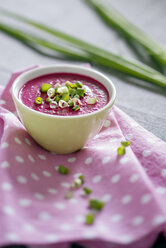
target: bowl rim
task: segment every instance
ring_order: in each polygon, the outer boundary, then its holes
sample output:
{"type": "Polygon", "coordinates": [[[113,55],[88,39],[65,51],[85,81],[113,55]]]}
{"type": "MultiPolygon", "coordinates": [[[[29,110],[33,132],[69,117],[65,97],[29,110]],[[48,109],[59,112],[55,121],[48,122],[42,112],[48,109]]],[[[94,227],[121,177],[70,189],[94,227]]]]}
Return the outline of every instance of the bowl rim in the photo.
{"type": "MultiPolygon", "coordinates": [[[[18,103],[28,110],[35,114],[40,116],[45,117],[56,119],[74,119],[83,118],[95,115],[108,109],[112,107],[116,98],[116,89],[112,81],[106,76],[102,73],[94,69],[93,69],[78,65],[62,64],[51,64],[53,65],[40,66],[36,68],[28,70],[29,71],[24,72],[15,79],[13,83],[11,91],[13,99],[18,103]],[[96,75],[103,78],[110,84],[112,92],[112,96],[110,97],[110,93],[107,86],[103,86],[107,89],[110,98],[108,102],[104,107],[91,113],[70,116],[66,115],[67,116],[53,115],[49,114],[40,112],[33,109],[32,109],[26,105],[19,99],[18,94],[16,96],[15,91],[15,89],[20,80],[24,80],[25,77],[32,74],[37,72],[41,72],[41,75],[32,77],[32,79],[39,77],[44,75],[51,74],[50,72],[42,74],[42,70],[53,69],[55,68],[60,69],[60,73],[70,73],[77,74],[81,75],[81,72],[74,72],[74,70],[81,70],[81,71],[86,74],[82,74],[82,75],[90,77],[96,80],[93,76],[94,75],[89,75],[85,73],[88,72],[96,75]],[[66,69],[73,70],[73,72],[65,72],[66,69]],[[63,69],[64,67],[64,71],[62,71],[63,69]]],[[[52,74],[55,73],[59,73],[57,70],[56,72],[52,72],[52,74]]],[[[19,91],[22,86],[21,85],[18,91],[19,91]]],[[[101,84],[100,80],[98,80],[101,84]]]]}

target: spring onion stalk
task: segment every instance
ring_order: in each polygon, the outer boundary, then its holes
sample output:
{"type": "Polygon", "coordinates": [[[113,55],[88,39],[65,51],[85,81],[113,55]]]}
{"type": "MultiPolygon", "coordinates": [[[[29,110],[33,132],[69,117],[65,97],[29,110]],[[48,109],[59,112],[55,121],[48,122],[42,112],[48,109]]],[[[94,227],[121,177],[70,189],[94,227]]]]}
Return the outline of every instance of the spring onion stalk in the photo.
{"type": "Polygon", "coordinates": [[[114,8],[110,6],[109,7],[101,3],[103,1],[90,0],[86,0],[96,11],[108,25],[117,29],[123,33],[126,36],[134,40],[138,43],[143,47],[144,47],[148,54],[154,58],[161,64],[165,66],[166,66],[166,51],[162,48],[154,41],[150,38],[141,30],[136,26],[129,21],[120,13],[114,8]]]}
{"type": "Polygon", "coordinates": [[[4,31],[17,38],[26,41],[42,46],[49,48],[49,49],[59,51],[59,52],[76,59],[81,59],[85,61],[87,59],[88,62],[94,62],[100,65],[108,67],[127,74],[134,77],[142,79],[161,86],[166,88],[166,77],[157,71],[148,66],[141,63],[132,62],[126,59],[116,55],[110,52],[100,48],[67,34],[42,24],[29,20],[26,18],[1,10],[0,12],[6,14],[10,16],[18,19],[24,22],[53,35],[61,39],[66,42],[66,43],[78,48],[82,51],[86,53],[84,54],[72,51],[68,48],[65,48],[56,44],[51,43],[47,41],[26,33],[12,28],[3,24],[0,24],[0,30],[4,31]]]}
{"type": "Polygon", "coordinates": [[[0,31],[2,31],[10,35],[15,38],[24,42],[28,42],[42,47],[47,48],[51,50],[56,51],[71,58],[80,60],[85,61],[91,62],[92,61],[88,55],[80,54],[82,53],[75,52],[58,44],[52,43],[43,39],[41,39],[29,33],[21,31],[3,23],[0,23],[0,31]]]}

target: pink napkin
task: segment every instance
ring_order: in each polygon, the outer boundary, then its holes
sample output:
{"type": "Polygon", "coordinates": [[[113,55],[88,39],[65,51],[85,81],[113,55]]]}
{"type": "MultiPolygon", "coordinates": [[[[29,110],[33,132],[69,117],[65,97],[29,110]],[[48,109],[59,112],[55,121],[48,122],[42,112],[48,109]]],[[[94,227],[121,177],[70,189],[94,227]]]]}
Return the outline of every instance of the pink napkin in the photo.
{"type": "Polygon", "coordinates": [[[116,107],[112,109],[100,133],[85,146],[81,151],[67,155],[58,155],[52,154],[38,146],[30,136],[16,116],[15,109],[10,93],[10,89],[14,79],[22,72],[13,74],[7,86],[1,94],[0,99],[0,211],[0,245],[6,245],[14,243],[32,245],[32,247],[51,247],[66,248],[70,242],[76,242],[88,248],[119,248],[123,247],[134,248],[149,248],[160,232],[166,230],[166,196],[166,144],[155,136],[144,129],[137,123],[116,107]],[[73,197],[69,201],[63,197],[74,179],[80,172],[85,176],[85,185],[93,190],[91,198],[98,198],[106,203],[105,207],[97,216],[94,224],[90,226],[84,225],[84,216],[89,212],[88,205],[88,198],[81,196],[81,189],[76,190],[73,197]],[[132,145],[126,148],[126,154],[121,157],[117,155],[117,149],[123,140],[130,140],[132,145]],[[70,172],[67,176],[58,174],[56,167],[61,164],[69,168],[70,172]]]}

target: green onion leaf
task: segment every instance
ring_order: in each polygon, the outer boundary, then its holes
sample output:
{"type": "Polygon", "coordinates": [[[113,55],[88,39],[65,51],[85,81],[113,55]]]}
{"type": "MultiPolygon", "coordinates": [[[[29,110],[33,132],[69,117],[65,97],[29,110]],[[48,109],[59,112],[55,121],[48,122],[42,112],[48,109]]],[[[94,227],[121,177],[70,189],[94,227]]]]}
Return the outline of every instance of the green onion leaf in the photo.
{"type": "Polygon", "coordinates": [[[89,205],[90,209],[98,210],[98,211],[102,210],[102,209],[105,205],[105,203],[101,201],[100,201],[97,199],[90,199],[89,201],[89,205]]]}
{"type": "Polygon", "coordinates": [[[88,195],[92,193],[92,190],[90,188],[86,187],[84,187],[83,190],[85,195],[88,195]]]}
{"type": "Polygon", "coordinates": [[[85,217],[85,223],[88,225],[92,225],[93,224],[95,219],[95,215],[93,214],[87,214],[85,217]]]}
{"type": "Polygon", "coordinates": [[[123,141],[122,140],[121,145],[126,147],[130,145],[130,141],[123,141]]]}
{"type": "Polygon", "coordinates": [[[121,148],[120,146],[117,150],[117,152],[119,156],[123,156],[124,155],[126,151],[125,152],[125,147],[123,145],[121,148]]]}
{"type": "Polygon", "coordinates": [[[67,45],[71,44],[71,45],[76,47],[80,49],[80,51],[74,52],[71,47],[66,47],[58,45],[60,44],[55,44],[43,39],[41,39],[29,33],[23,32],[19,30],[4,24],[0,23],[0,30],[14,37],[31,45],[35,45],[47,48],[51,50],[57,51],[73,58],[96,63],[100,65],[120,71],[137,78],[139,78],[161,86],[166,88],[166,77],[157,71],[146,65],[142,63],[133,62],[126,59],[122,57],[116,55],[108,51],[76,38],[45,25],[27,19],[27,18],[20,16],[8,11],[1,10],[1,14],[2,13],[16,19],[33,26],[46,32],[65,41],[67,45]]]}
{"type": "Polygon", "coordinates": [[[67,175],[68,173],[69,175],[69,169],[62,165],[61,164],[58,168],[58,172],[61,174],[67,175]]]}
{"type": "Polygon", "coordinates": [[[46,92],[53,86],[50,84],[42,84],[41,89],[40,88],[41,92],[46,92]]]}
{"type": "Polygon", "coordinates": [[[78,105],[74,106],[72,109],[73,111],[77,111],[80,110],[80,106],[78,105]]]}
{"type": "Polygon", "coordinates": [[[157,61],[166,66],[166,51],[162,48],[154,41],[150,38],[140,29],[135,25],[133,24],[114,8],[110,6],[109,7],[101,3],[103,1],[89,0],[85,0],[90,4],[91,4],[96,11],[103,19],[107,24],[114,28],[115,28],[128,37],[135,41],[143,47],[144,47],[146,51],[149,55],[154,57],[157,61]]]}
{"type": "Polygon", "coordinates": [[[36,97],[35,102],[36,104],[41,105],[42,103],[42,98],[40,97],[36,97]]]}

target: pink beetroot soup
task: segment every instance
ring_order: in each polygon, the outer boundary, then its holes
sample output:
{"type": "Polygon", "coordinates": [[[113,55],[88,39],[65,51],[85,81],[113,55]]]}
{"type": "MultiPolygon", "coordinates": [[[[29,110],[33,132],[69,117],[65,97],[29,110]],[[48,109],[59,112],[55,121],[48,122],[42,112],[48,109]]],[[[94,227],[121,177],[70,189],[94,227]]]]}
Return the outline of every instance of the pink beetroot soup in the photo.
{"type": "MultiPolygon", "coordinates": [[[[24,84],[20,90],[19,94],[19,98],[25,105],[34,110],[38,111],[42,113],[54,115],[65,116],[81,115],[91,113],[100,109],[104,107],[108,103],[109,99],[109,95],[107,89],[98,81],[89,77],[82,75],[70,73],[53,73],[55,74],[50,74],[38,77],[29,81],[24,84]],[[51,84],[52,88],[54,88],[56,84],[60,84],[61,86],[65,85],[66,81],[70,81],[74,85],[77,81],[83,84],[82,88],[86,89],[84,97],[79,97],[79,104],[80,108],[74,112],[72,107],[66,107],[62,108],[57,104],[56,108],[50,108],[50,102],[45,102],[48,97],[47,92],[41,92],[41,88],[42,84],[51,84]],[[87,104],[87,98],[95,98],[98,100],[92,104],[87,104]],[[36,97],[42,98],[42,104],[36,104],[35,101],[36,97]]],[[[71,100],[71,95],[70,98],[71,100]]]]}

